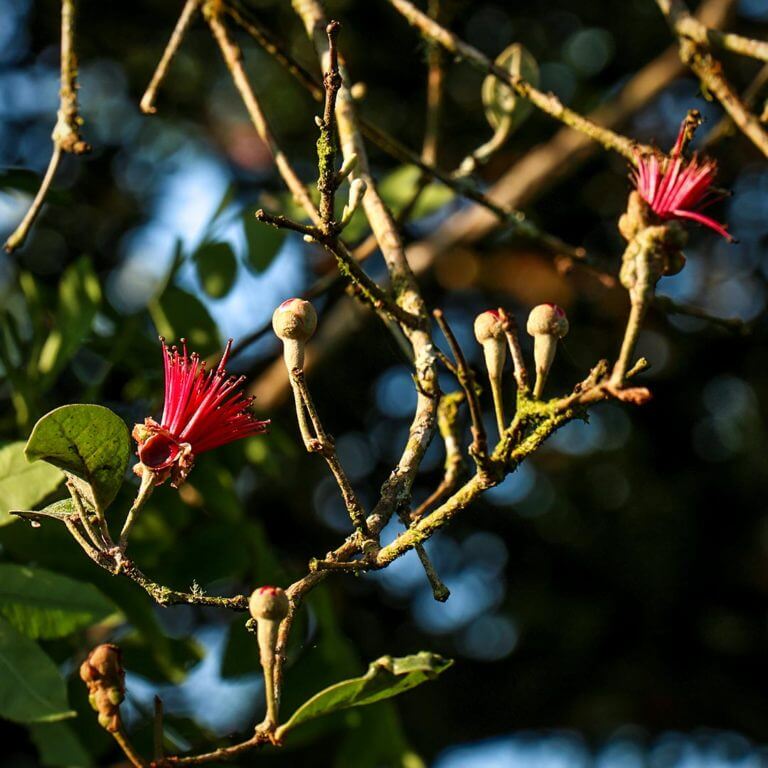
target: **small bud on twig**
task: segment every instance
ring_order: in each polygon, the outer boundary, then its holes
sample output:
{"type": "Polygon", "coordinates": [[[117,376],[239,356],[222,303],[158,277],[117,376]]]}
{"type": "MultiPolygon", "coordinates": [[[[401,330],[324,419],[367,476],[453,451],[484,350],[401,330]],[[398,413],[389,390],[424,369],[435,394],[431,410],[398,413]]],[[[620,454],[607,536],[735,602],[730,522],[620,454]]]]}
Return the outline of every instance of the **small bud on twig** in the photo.
{"type": "Polygon", "coordinates": [[[272,586],[263,586],[253,591],[249,600],[249,610],[252,617],[257,623],[257,638],[259,646],[260,658],[264,675],[267,710],[264,726],[268,729],[274,728],[277,724],[277,700],[274,681],[275,653],[280,623],[288,614],[290,606],[289,600],[286,594],[281,588],[272,586]]]}
{"type": "Polygon", "coordinates": [[[567,334],[569,329],[569,322],[563,309],[554,304],[546,303],[534,307],[529,316],[527,324],[527,332],[534,337],[534,357],[536,373],[536,381],[534,389],[534,397],[540,398],[557,349],[557,342],[567,334]]]}
{"type": "Polygon", "coordinates": [[[358,164],[358,155],[355,153],[350,153],[344,160],[337,174],[337,184],[340,184],[345,179],[355,170],[358,164]]]}
{"type": "Polygon", "coordinates": [[[358,178],[351,181],[348,202],[344,207],[340,223],[342,228],[349,223],[360,204],[367,189],[367,185],[363,179],[358,178]]]}
{"type": "Polygon", "coordinates": [[[483,348],[485,361],[491,387],[499,435],[501,436],[505,427],[505,422],[501,384],[504,364],[506,359],[506,336],[503,325],[502,318],[497,310],[487,310],[476,317],[474,324],[475,337],[483,348]]]}
{"type": "Polygon", "coordinates": [[[281,303],[273,314],[272,323],[275,334],[283,341],[284,349],[284,359],[289,374],[296,368],[303,369],[305,344],[315,332],[317,324],[317,313],[310,302],[297,298],[291,298],[281,303]]]}

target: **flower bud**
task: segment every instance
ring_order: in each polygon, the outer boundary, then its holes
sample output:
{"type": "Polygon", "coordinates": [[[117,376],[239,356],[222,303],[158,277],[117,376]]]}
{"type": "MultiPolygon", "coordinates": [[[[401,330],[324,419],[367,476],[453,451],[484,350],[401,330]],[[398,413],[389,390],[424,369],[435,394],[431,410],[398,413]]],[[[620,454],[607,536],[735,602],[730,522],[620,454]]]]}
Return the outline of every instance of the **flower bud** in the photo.
{"type": "Polygon", "coordinates": [[[505,337],[501,318],[497,310],[488,310],[477,315],[474,322],[474,330],[477,341],[482,345],[491,340],[503,342],[505,337]]]}
{"type": "Polygon", "coordinates": [[[340,223],[342,227],[346,226],[351,220],[354,214],[361,203],[367,189],[365,181],[361,178],[355,178],[350,184],[348,201],[343,210],[340,223]]]}
{"type": "Polygon", "coordinates": [[[257,638],[260,654],[260,659],[264,675],[267,712],[264,727],[273,728],[277,723],[277,700],[274,677],[276,648],[280,623],[287,616],[290,606],[288,597],[280,587],[264,586],[253,591],[249,600],[249,610],[252,617],[257,623],[257,638]]]}
{"type": "Polygon", "coordinates": [[[271,586],[263,586],[253,591],[249,600],[249,610],[253,619],[257,620],[280,621],[288,614],[289,606],[289,601],[287,596],[282,588],[271,586]]]}
{"type": "Polygon", "coordinates": [[[120,649],[112,644],[102,644],[93,649],[87,658],[80,666],[80,677],[88,687],[88,700],[90,705],[98,714],[98,723],[109,732],[116,732],[120,726],[119,706],[125,697],[124,676],[120,649]]]}
{"type": "Polygon", "coordinates": [[[317,315],[311,303],[298,298],[291,298],[282,302],[273,313],[272,323],[275,334],[282,340],[294,340],[307,342],[314,333],[317,325],[317,315]]]}
{"type": "Polygon", "coordinates": [[[296,298],[291,298],[281,303],[273,313],[272,322],[275,334],[284,342],[284,360],[289,373],[296,368],[303,369],[304,359],[304,345],[314,334],[317,324],[317,313],[310,302],[296,298]]]}
{"type": "Polygon", "coordinates": [[[534,397],[540,398],[550,369],[555,356],[558,340],[562,338],[568,333],[569,323],[563,309],[556,305],[547,303],[536,306],[530,313],[527,324],[527,332],[534,337],[534,356],[536,372],[536,383],[534,389],[534,397]]]}
{"type": "Polygon", "coordinates": [[[81,666],[81,678],[86,682],[92,681],[112,685],[121,685],[124,676],[121,660],[121,650],[115,645],[106,643],[98,646],[92,650],[87,659],[81,666]],[[83,669],[87,664],[90,669],[84,674],[83,669]]]}
{"type": "Polygon", "coordinates": [[[504,430],[505,424],[502,390],[502,378],[507,348],[506,337],[501,316],[497,310],[487,310],[476,317],[474,324],[475,337],[482,346],[494,403],[497,425],[500,437],[504,430]]]}

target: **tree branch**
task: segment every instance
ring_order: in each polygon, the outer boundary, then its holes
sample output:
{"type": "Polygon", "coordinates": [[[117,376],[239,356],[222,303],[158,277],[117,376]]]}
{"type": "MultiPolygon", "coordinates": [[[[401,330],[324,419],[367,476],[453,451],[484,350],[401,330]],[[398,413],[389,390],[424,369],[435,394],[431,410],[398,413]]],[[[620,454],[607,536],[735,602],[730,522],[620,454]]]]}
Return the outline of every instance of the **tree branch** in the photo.
{"type": "Polygon", "coordinates": [[[570,127],[583,133],[606,148],[621,154],[634,164],[637,151],[647,151],[651,149],[594,122],[563,105],[555,95],[543,93],[519,75],[513,75],[497,65],[478,50],[465,42],[415,7],[409,0],[389,0],[390,4],[413,26],[430,41],[439,44],[449,53],[463,59],[481,71],[495,76],[522,97],[547,114],[570,127]]]}
{"type": "Polygon", "coordinates": [[[678,37],[680,58],[699,79],[704,87],[717,99],[736,125],[767,158],[768,156],[768,134],[757,117],[752,113],[725,76],[721,63],[711,54],[710,37],[705,27],[699,35],[694,30],[701,30],[702,25],[690,15],[682,0],[656,0],[657,5],[665,17],[673,33],[678,37]]]}
{"type": "Polygon", "coordinates": [[[10,253],[22,245],[41,210],[64,152],[80,155],[89,152],[90,148],[80,135],[82,120],[79,114],[77,95],[77,59],[74,47],[75,23],[76,8],[74,0],[62,0],[61,13],[60,95],[60,100],[57,121],[52,134],[53,149],[50,161],[38,191],[23,219],[4,244],[5,250],[10,253]]]}
{"type": "Polygon", "coordinates": [[[160,86],[167,74],[170,63],[178,51],[188,28],[201,4],[202,0],[186,0],[180,16],[146,90],[140,101],[140,110],[146,114],[155,114],[157,110],[154,103],[160,86]]]}

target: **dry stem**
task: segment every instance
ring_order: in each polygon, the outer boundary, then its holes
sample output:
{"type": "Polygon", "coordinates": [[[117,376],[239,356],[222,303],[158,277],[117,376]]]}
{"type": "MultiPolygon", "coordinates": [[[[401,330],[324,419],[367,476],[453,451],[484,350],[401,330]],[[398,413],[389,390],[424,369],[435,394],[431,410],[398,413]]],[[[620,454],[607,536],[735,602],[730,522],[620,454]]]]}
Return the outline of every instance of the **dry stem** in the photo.
{"type": "Polygon", "coordinates": [[[84,154],[91,149],[79,134],[82,121],[79,115],[77,95],[77,60],[74,48],[75,20],[76,9],[74,0],[62,0],[61,14],[60,101],[56,124],[52,134],[53,149],[50,161],[40,186],[26,214],[15,230],[8,238],[4,246],[7,252],[12,252],[23,244],[32,226],[40,212],[59,165],[63,153],[84,154]]]}
{"type": "Polygon", "coordinates": [[[170,63],[178,51],[188,28],[203,0],[186,0],[185,4],[174,29],[148,86],[140,102],[140,109],[146,114],[152,114],[156,113],[155,101],[159,87],[167,74],[170,63]]]}

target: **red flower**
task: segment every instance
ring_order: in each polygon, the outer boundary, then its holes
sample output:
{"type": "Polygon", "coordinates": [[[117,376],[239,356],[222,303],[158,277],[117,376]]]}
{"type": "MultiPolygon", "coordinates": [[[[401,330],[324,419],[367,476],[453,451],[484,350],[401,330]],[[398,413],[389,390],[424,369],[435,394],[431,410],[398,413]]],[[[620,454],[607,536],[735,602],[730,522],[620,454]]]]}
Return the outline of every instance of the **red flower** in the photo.
{"type": "MultiPolygon", "coordinates": [[[[182,339],[182,352],[175,346],[169,348],[161,337],[164,358],[165,392],[163,415],[160,424],[150,417],[134,427],[133,436],[138,445],[138,455],[142,466],[158,474],[158,482],[162,482],[171,474],[174,487],[183,483],[194,462],[195,455],[244,437],[265,432],[270,421],[259,421],[248,409],[254,398],[245,396],[240,388],[246,377],[227,376],[225,368],[233,340],[228,342],[216,370],[207,372],[197,353],[187,354],[186,340],[182,339]]],[[[143,468],[139,465],[136,470],[141,473],[143,468]]]]}
{"type": "Polygon", "coordinates": [[[716,161],[708,159],[700,159],[695,155],[689,160],[683,157],[686,129],[684,120],[675,144],[668,157],[660,157],[656,153],[637,156],[637,168],[633,170],[632,179],[640,195],[658,217],[663,220],[690,219],[709,227],[730,241],[734,241],[725,226],[699,212],[702,208],[720,199],[722,195],[713,190],[712,186],[717,170],[716,161]]]}

